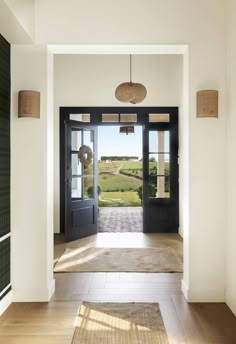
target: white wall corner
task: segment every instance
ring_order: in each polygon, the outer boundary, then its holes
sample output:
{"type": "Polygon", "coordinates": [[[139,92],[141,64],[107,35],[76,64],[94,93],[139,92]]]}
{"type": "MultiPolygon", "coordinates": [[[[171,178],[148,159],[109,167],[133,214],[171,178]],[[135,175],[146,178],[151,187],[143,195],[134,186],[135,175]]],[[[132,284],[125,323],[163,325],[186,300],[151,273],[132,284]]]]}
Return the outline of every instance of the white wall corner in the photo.
{"type": "Polygon", "coordinates": [[[33,40],[25,29],[21,24],[9,7],[5,1],[0,1],[0,31],[1,33],[10,43],[15,44],[32,44],[33,40]]]}
{"type": "Polygon", "coordinates": [[[227,291],[226,292],[226,303],[227,305],[231,310],[234,314],[236,317],[236,298],[231,292],[227,291]]]}
{"type": "Polygon", "coordinates": [[[183,240],[183,231],[182,227],[179,227],[178,233],[183,240]]]}
{"type": "Polygon", "coordinates": [[[51,298],[55,291],[55,281],[54,278],[51,284],[48,288],[43,288],[39,289],[35,288],[25,289],[27,288],[21,289],[13,289],[13,302],[48,302],[52,299],[51,298]]]}
{"type": "Polygon", "coordinates": [[[12,289],[0,302],[0,316],[4,313],[11,304],[13,301],[13,296],[12,289]]]}
{"type": "Polygon", "coordinates": [[[55,292],[55,279],[53,279],[49,288],[48,289],[48,301],[50,301],[52,297],[55,292]]]}
{"type": "Polygon", "coordinates": [[[184,296],[187,301],[188,301],[188,287],[184,280],[185,279],[182,279],[181,284],[181,289],[184,296]]]}
{"type": "Polygon", "coordinates": [[[29,0],[23,0],[19,1],[13,0],[4,0],[4,1],[11,12],[14,16],[17,21],[22,28],[29,37],[32,42],[34,42],[35,30],[35,1],[29,0]]]}
{"type": "Polygon", "coordinates": [[[224,290],[220,288],[218,289],[205,289],[189,288],[186,284],[184,280],[182,280],[182,291],[184,296],[187,301],[188,302],[192,303],[199,302],[203,303],[208,302],[213,302],[218,303],[225,302],[225,295],[224,290]]]}

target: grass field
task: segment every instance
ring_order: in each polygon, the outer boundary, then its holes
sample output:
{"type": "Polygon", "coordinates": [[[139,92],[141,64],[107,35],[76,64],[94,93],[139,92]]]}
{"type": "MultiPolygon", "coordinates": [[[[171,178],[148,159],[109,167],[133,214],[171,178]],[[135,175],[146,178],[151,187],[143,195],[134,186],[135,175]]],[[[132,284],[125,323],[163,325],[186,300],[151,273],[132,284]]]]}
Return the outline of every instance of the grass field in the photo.
{"type": "Polygon", "coordinates": [[[126,169],[142,169],[142,163],[143,165],[142,161],[121,161],[120,164],[121,164],[121,168],[126,169]]]}
{"type": "MultiPolygon", "coordinates": [[[[119,161],[115,161],[108,163],[104,161],[99,161],[98,166],[99,174],[98,181],[101,191],[99,203],[99,206],[141,206],[141,201],[138,195],[137,190],[142,184],[142,161],[134,161],[123,160],[119,161]]],[[[156,174],[157,170],[157,162],[149,162],[149,168],[150,174],[156,174]]],[[[168,175],[169,168],[169,164],[167,161],[165,164],[165,170],[168,175]]],[[[87,173],[90,174],[89,168],[87,173]]]]}
{"type": "Polygon", "coordinates": [[[115,207],[136,206],[140,206],[141,202],[138,196],[137,192],[132,191],[129,191],[125,192],[101,192],[99,199],[99,206],[102,207],[115,207]]]}
{"type": "Polygon", "coordinates": [[[121,163],[123,162],[119,161],[110,163],[106,163],[102,161],[99,161],[98,166],[98,168],[101,173],[101,171],[108,172],[106,171],[113,172],[117,172],[121,167],[121,163]]]}
{"type": "Polygon", "coordinates": [[[107,163],[103,161],[99,161],[98,165],[99,171],[107,171],[116,172],[118,168],[119,169],[142,169],[142,161],[117,161],[109,163],[107,163]]]}
{"type": "Polygon", "coordinates": [[[134,178],[122,175],[101,175],[100,173],[98,183],[100,187],[103,192],[116,191],[134,191],[138,189],[138,188],[142,183],[142,181],[134,178]]]}

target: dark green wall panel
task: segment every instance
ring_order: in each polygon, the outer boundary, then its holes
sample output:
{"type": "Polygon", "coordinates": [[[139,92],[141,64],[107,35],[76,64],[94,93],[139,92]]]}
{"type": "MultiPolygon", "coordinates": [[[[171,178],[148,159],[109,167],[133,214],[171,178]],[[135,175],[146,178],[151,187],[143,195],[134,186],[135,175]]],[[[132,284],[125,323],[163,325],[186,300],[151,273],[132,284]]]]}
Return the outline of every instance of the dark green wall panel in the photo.
{"type": "Polygon", "coordinates": [[[0,35],[0,237],[10,232],[10,46],[8,42],[0,35]]]}
{"type": "Polygon", "coordinates": [[[10,283],[10,238],[8,238],[6,239],[0,243],[0,255],[1,259],[0,260],[1,264],[0,269],[1,273],[0,284],[0,290],[2,290],[7,287],[10,283]]]}
{"type": "MultiPolygon", "coordinates": [[[[7,234],[10,233],[10,45],[0,34],[0,239],[7,234]]],[[[10,237],[6,238],[0,242],[0,294],[10,283],[10,237]]],[[[0,295],[0,300],[8,291],[7,289],[4,294],[0,295]]]]}

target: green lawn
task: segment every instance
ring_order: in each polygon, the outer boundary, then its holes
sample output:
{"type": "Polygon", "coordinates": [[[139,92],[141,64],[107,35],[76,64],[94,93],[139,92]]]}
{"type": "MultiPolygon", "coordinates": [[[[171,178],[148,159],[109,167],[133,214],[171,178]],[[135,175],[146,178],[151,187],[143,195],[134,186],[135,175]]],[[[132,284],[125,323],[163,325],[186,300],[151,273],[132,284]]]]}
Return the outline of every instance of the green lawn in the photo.
{"type": "Polygon", "coordinates": [[[124,168],[120,169],[120,174],[128,176],[131,176],[138,179],[142,180],[143,172],[143,170],[141,169],[122,169],[124,168]]]}
{"type": "Polygon", "coordinates": [[[98,169],[100,173],[101,171],[108,172],[106,171],[112,172],[116,172],[120,167],[122,162],[120,161],[118,161],[110,163],[106,163],[102,161],[99,161],[98,165],[98,169]]]}
{"type": "Polygon", "coordinates": [[[121,161],[120,163],[122,167],[122,169],[142,169],[142,161],[136,161],[138,162],[132,161],[121,161]]]}
{"type": "Polygon", "coordinates": [[[142,183],[142,181],[134,178],[122,175],[101,175],[100,173],[98,183],[100,187],[103,192],[114,191],[123,191],[121,190],[128,191],[133,191],[137,190],[142,183]]]}
{"type": "Polygon", "coordinates": [[[132,161],[115,161],[110,163],[106,163],[103,161],[99,161],[98,165],[99,171],[105,171],[116,172],[118,168],[127,169],[142,169],[142,161],[136,161],[138,162],[132,161]]]}
{"type": "MultiPolygon", "coordinates": [[[[141,202],[138,195],[137,190],[142,184],[142,161],[128,161],[123,160],[119,161],[115,161],[110,163],[105,163],[104,161],[100,161],[98,165],[99,174],[98,179],[98,184],[100,187],[101,191],[99,203],[99,206],[112,206],[116,207],[121,206],[140,206],[141,202]],[[112,174],[102,174],[102,172],[108,173],[112,174]]],[[[150,162],[149,165],[150,175],[156,175],[157,171],[157,162],[150,162]]],[[[165,170],[168,175],[169,169],[169,164],[167,161],[165,164],[165,170]]],[[[91,172],[88,167],[87,172],[89,175],[91,172]]]]}
{"type": "Polygon", "coordinates": [[[101,192],[99,199],[99,206],[102,207],[116,207],[135,206],[141,206],[141,202],[138,196],[137,192],[131,191],[127,191],[129,192],[101,192]]]}

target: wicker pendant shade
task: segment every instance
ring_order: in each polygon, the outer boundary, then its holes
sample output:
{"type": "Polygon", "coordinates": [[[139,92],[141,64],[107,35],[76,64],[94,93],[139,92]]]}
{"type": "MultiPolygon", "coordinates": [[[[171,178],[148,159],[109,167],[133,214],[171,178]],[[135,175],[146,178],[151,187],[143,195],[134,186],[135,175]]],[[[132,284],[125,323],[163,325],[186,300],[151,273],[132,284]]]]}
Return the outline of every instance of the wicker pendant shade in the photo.
{"type": "Polygon", "coordinates": [[[132,58],[130,54],[130,82],[125,82],[121,84],[116,88],[115,95],[118,100],[122,102],[136,104],[142,102],[145,98],[147,94],[147,91],[144,85],[137,83],[132,82],[132,58]]]}
{"type": "Polygon", "coordinates": [[[115,95],[118,100],[122,102],[129,102],[135,104],[136,104],[143,101],[145,99],[147,92],[145,86],[139,83],[126,82],[121,84],[116,88],[115,95]]]}

